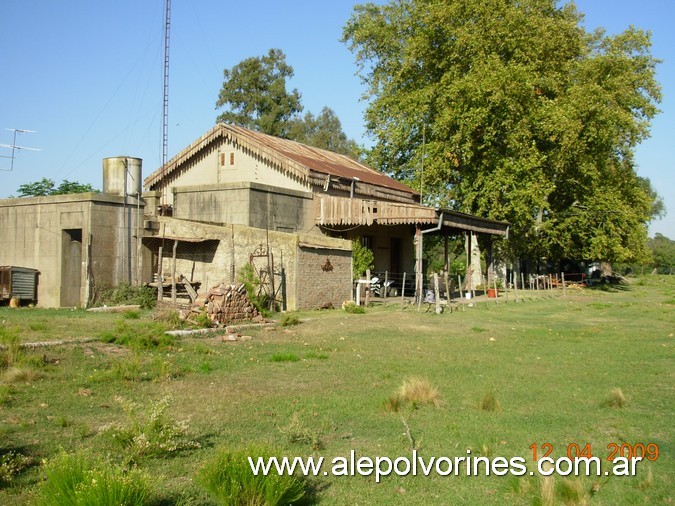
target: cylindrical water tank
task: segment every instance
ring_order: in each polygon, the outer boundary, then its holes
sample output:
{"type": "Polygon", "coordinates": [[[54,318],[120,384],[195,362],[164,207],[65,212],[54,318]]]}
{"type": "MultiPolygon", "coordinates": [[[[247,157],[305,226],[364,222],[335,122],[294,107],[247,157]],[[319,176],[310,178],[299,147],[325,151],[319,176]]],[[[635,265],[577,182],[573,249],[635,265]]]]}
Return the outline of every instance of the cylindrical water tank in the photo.
{"type": "Polygon", "coordinates": [[[124,196],[135,196],[142,194],[142,159],[133,157],[120,156],[103,159],[103,193],[124,196]]]}

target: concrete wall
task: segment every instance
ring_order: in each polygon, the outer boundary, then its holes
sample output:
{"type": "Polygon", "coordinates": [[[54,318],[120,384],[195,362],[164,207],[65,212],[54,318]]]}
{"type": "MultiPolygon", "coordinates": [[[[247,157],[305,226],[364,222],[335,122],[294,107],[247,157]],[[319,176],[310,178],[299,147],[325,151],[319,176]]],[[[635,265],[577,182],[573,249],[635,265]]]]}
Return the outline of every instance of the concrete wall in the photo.
{"type": "MultiPolygon", "coordinates": [[[[128,265],[136,266],[135,227],[137,214],[136,199],[128,198],[127,214],[124,213],[124,198],[88,193],[83,194],[30,198],[0,199],[0,265],[14,265],[38,269],[41,273],[38,288],[38,302],[40,306],[51,307],[85,305],[88,292],[87,281],[91,278],[97,282],[110,284],[125,280],[129,277],[128,265]],[[126,250],[128,236],[126,223],[132,224],[130,249],[126,250]],[[91,241],[91,257],[88,252],[88,245],[91,241]],[[87,270],[88,262],[91,268],[89,277],[87,270]]],[[[130,276],[134,280],[135,270],[130,276]]]]}
{"type": "Polygon", "coordinates": [[[285,232],[305,232],[314,227],[314,214],[313,193],[286,189],[259,183],[245,182],[232,183],[174,188],[174,207],[173,216],[177,218],[220,224],[234,224],[285,232]]]}
{"type": "MultiPolygon", "coordinates": [[[[274,258],[275,270],[279,272],[284,269],[286,276],[286,288],[287,308],[291,310],[313,308],[322,304],[325,297],[320,296],[321,292],[337,294],[332,299],[337,303],[349,299],[351,288],[351,244],[343,240],[303,234],[278,232],[240,225],[219,226],[163,217],[159,218],[160,230],[156,238],[144,238],[145,248],[153,253],[152,272],[157,272],[157,249],[162,242],[160,237],[165,236],[161,272],[170,274],[173,268],[172,251],[173,241],[165,238],[190,238],[190,241],[179,241],[176,257],[176,271],[192,281],[200,281],[203,291],[222,282],[229,283],[236,281],[236,277],[241,268],[249,263],[251,255],[268,244],[274,258]],[[318,290],[307,294],[307,287],[316,286],[315,271],[318,260],[325,262],[326,255],[339,258],[334,275],[325,277],[318,290]],[[322,251],[316,261],[306,262],[316,251],[322,251]],[[302,254],[311,245],[309,257],[302,254]],[[305,265],[311,266],[311,272],[304,270],[305,265]]],[[[275,282],[279,287],[280,277],[275,282]]],[[[265,258],[258,261],[266,263],[265,258]]]]}

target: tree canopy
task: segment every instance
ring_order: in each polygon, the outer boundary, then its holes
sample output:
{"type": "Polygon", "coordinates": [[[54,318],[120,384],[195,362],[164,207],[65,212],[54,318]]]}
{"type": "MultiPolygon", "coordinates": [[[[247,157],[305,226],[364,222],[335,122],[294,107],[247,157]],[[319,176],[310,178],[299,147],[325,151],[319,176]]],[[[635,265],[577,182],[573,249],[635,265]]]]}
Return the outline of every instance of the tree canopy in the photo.
{"type": "Polygon", "coordinates": [[[91,184],[83,184],[64,180],[57,186],[53,179],[43,178],[39,181],[20,185],[17,191],[19,197],[31,197],[57,195],[71,194],[93,192],[98,193],[98,190],[94,189],[91,184]]]}
{"type": "Polygon", "coordinates": [[[624,262],[646,256],[647,224],[654,214],[655,197],[635,173],[634,148],[649,135],[650,120],[655,116],[662,93],[654,75],[658,61],[650,53],[650,34],[633,27],[612,37],[602,31],[588,32],[582,26],[583,17],[571,3],[559,7],[556,0],[393,0],[383,5],[367,4],[358,6],[343,30],[343,39],[355,54],[361,76],[367,87],[366,128],[376,141],[372,154],[374,165],[422,190],[425,202],[509,222],[512,234],[507,244],[514,254],[561,258],[565,257],[624,262]]]}
{"type": "Polygon", "coordinates": [[[224,70],[224,81],[216,103],[216,109],[227,106],[228,110],[218,117],[218,121],[227,122],[272,135],[285,137],[289,119],[302,111],[301,96],[297,89],[286,90],[286,79],[293,77],[293,68],[287,64],[285,54],[280,49],[270,49],[266,56],[247,58],[232,68],[224,70]]]}
{"type": "Polygon", "coordinates": [[[285,55],[280,49],[270,49],[266,56],[247,58],[232,68],[224,71],[224,81],[215,107],[228,109],[218,117],[217,121],[230,123],[256,131],[300,142],[357,158],[360,154],[359,146],[344,133],[339,119],[332,109],[324,107],[318,116],[314,116],[311,112],[307,112],[304,117],[300,114],[303,110],[301,95],[297,89],[287,91],[287,80],[294,76],[293,68],[287,64],[285,55]]]}

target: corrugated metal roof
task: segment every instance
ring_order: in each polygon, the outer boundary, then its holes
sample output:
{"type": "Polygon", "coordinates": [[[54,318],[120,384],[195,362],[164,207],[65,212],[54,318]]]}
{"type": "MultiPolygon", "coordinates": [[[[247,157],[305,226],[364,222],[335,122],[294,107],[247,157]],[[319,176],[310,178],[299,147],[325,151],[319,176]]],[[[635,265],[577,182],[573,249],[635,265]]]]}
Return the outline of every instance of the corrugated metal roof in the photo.
{"type": "Polygon", "coordinates": [[[235,145],[251,151],[261,157],[278,170],[289,174],[305,182],[311,170],[317,172],[350,180],[357,178],[362,182],[382,187],[389,188],[415,195],[419,193],[400,182],[344,155],[292,141],[249,130],[241,127],[221,123],[202,136],[159,169],[146,178],[144,182],[145,187],[150,189],[177,170],[186,162],[217,140],[224,139],[231,141],[235,145]]]}

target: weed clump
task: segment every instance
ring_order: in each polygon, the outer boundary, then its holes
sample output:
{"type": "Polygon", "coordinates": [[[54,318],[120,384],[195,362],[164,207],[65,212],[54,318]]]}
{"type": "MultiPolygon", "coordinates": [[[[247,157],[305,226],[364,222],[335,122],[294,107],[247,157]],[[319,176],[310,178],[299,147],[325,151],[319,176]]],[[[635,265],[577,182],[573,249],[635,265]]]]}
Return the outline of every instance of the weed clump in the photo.
{"type": "Polygon", "coordinates": [[[438,408],[442,403],[438,390],[430,384],[429,380],[414,377],[404,381],[397,391],[388,398],[385,402],[385,410],[393,412],[397,412],[403,407],[407,405],[414,409],[422,405],[432,404],[438,408]]]}
{"type": "Polygon", "coordinates": [[[290,353],[277,353],[270,356],[270,361],[275,362],[296,362],[301,360],[296,354],[290,353]]]}
{"type": "Polygon", "coordinates": [[[0,456],[0,487],[11,484],[16,476],[33,464],[33,459],[30,457],[14,451],[8,451],[0,456]]]}
{"type": "Polygon", "coordinates": [[[283,327],[299,325],[300,321],[299,317],[295,314],[289,313],[283,314],[280,320],[280,325],[283,327]]]}
{"type": "Polygon", "coordinates": [[[620,409],[626,406],[626,399],[621,389],[622,388],[615,388],[610,391],[609,395],[604,402],[604,405],[614,408],[620,409]]]}
{"type": "Polygon", "coordinates": [[[133,326],[124,321],[117,322],[115,331],[105,331],[100,334],[100,338],[102,342],[128,346],[132,348],[146,350],[175,345],[175,337],[166,334],[164,325],[158,323],[150,322],[133,326]]]}
{"type": "Polygon", "coordinates": [[[157,457],[167,457],[184,450],[200,448],[200,443],[191,438],[187,420],[177,421],[170,418],[166,413],[170,401],[169,398],[164,398],[145,407],[116,396],[116,401],[120,403],[127,416],[127,424],[112,423],[101,427],[98,432],[126,451],[132,463],[144,456],[157,457]]]}
{"type": "Polygon", "coordinates": [[[99,306],[134,305],[138,305],[143,309],[151,309],[155,307],[157,300],[157,295],[156,290],[146,286],[135,286],[128,283],[122,283],[116,286],[103,286],[95,290],[94,299],[94,306],[99,306]]]}
{"type": "Polygon", "coordinates": [[[343,305],[343,309],[348,313],[353,314],[363,314],[366,312],[365,307],[357,305],[352,302],[350,302],[343,305]]]}
{"type": "Polygon", "coordinates": [[[492,412],[500,410],[501,407],[499,402],[494,393],[490,391],[490,392],[486,393],[479,403],[479,409],[483,411],[487,411],[492,412]]]}
{"type": "Polygon", "coordinates": [[[250,447],[244,450],[230,451],[222,450],[198,472],[197,481],[202,487],[208,491],[214,501],[221,505],[236,506],[262,505],[269,506],[284,506],[298,503],[305,495],[304,483],[295,476],[272,472],[265,476],[263,473],[253,474],[249,461],[256,462],[261,459],[266,460],[277,453],[260,448],[250,447]]]}

